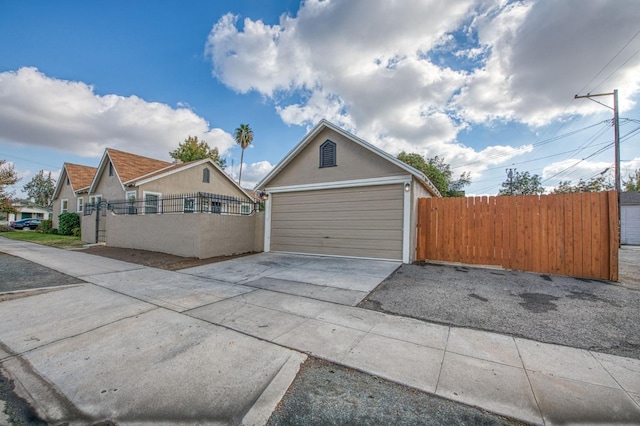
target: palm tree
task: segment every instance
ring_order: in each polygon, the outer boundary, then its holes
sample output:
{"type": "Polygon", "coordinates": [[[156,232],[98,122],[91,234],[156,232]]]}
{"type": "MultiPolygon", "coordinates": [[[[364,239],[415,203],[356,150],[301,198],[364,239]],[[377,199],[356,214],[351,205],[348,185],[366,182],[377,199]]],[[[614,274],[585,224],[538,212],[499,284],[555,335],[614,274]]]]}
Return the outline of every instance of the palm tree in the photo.
{"type": "Polygon", "coordinates": [[[236,143],[240,145],[242,149],[239,176],[238,185],[241,186],[241,179],[242,169],[244,150],[252,143],[253,137],[253,132],[248,124],[240,124],[240,126],[235,129],[235,139],[236,143]]]}

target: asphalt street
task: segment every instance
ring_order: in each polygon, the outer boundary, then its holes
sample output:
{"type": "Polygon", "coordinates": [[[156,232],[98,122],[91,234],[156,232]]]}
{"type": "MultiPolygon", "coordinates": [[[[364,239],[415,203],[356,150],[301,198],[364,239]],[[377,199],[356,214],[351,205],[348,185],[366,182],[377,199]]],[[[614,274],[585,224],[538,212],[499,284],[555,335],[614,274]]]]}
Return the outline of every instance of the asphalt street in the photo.
{"type": "Polygon", "coordinates": [[[496,332],[529,339],[640,359],[640,291],[613,282],[494,269],[486,269],[452,265],[428,264],[415,264],[402,266],[357,306],[383,312],[396,314],[438,323],[496,332]]]}

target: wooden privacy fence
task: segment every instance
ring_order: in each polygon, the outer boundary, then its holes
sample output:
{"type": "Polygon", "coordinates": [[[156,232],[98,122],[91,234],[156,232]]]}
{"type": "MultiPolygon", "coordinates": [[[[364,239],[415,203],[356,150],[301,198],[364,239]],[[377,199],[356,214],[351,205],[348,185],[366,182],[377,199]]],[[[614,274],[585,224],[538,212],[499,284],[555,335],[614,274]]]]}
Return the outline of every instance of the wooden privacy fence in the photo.
{"type": "Polygon", "coordinates": [[[417,259],[456,262],[471,264],[496,265],[509,269],[618,281],[618,260],[619,230],[617,191],[548,195],[451,198],[420,198],[418,205],[417,259]]]}

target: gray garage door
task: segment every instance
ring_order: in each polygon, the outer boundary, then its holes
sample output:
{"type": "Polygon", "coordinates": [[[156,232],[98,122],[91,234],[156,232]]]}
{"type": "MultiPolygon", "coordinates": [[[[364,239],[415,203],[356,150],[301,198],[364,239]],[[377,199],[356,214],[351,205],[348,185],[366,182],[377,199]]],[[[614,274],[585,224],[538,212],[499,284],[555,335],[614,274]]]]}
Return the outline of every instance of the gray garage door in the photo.
{"type": "Polygon", "coordinates": [[[403,185],[383,185],[378,186],[281,193],[272,194],[271,221],[271,251],[277,251],[388,259],[402,259],[403,194],[403,185]]]}
{"type": "Polygon", "coordinates": [[[621,244],[640,245],[640,205],[633,205],[629,206],[621,206],[621,244]]]}

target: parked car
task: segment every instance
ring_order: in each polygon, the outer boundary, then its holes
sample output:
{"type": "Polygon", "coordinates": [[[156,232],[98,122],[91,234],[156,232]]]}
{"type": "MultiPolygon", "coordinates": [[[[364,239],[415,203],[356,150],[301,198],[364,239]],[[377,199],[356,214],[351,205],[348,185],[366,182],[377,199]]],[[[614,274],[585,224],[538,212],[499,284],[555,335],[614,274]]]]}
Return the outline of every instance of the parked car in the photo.
{"type": "Polygon", "coordinates": [[[16,221],[11,221],[9,225],[11,228],[18,229],[28,229],[35,230],[40,224],[40,219],[34,219],[30,218],[28,219],[24,219],[16,221]]]}

